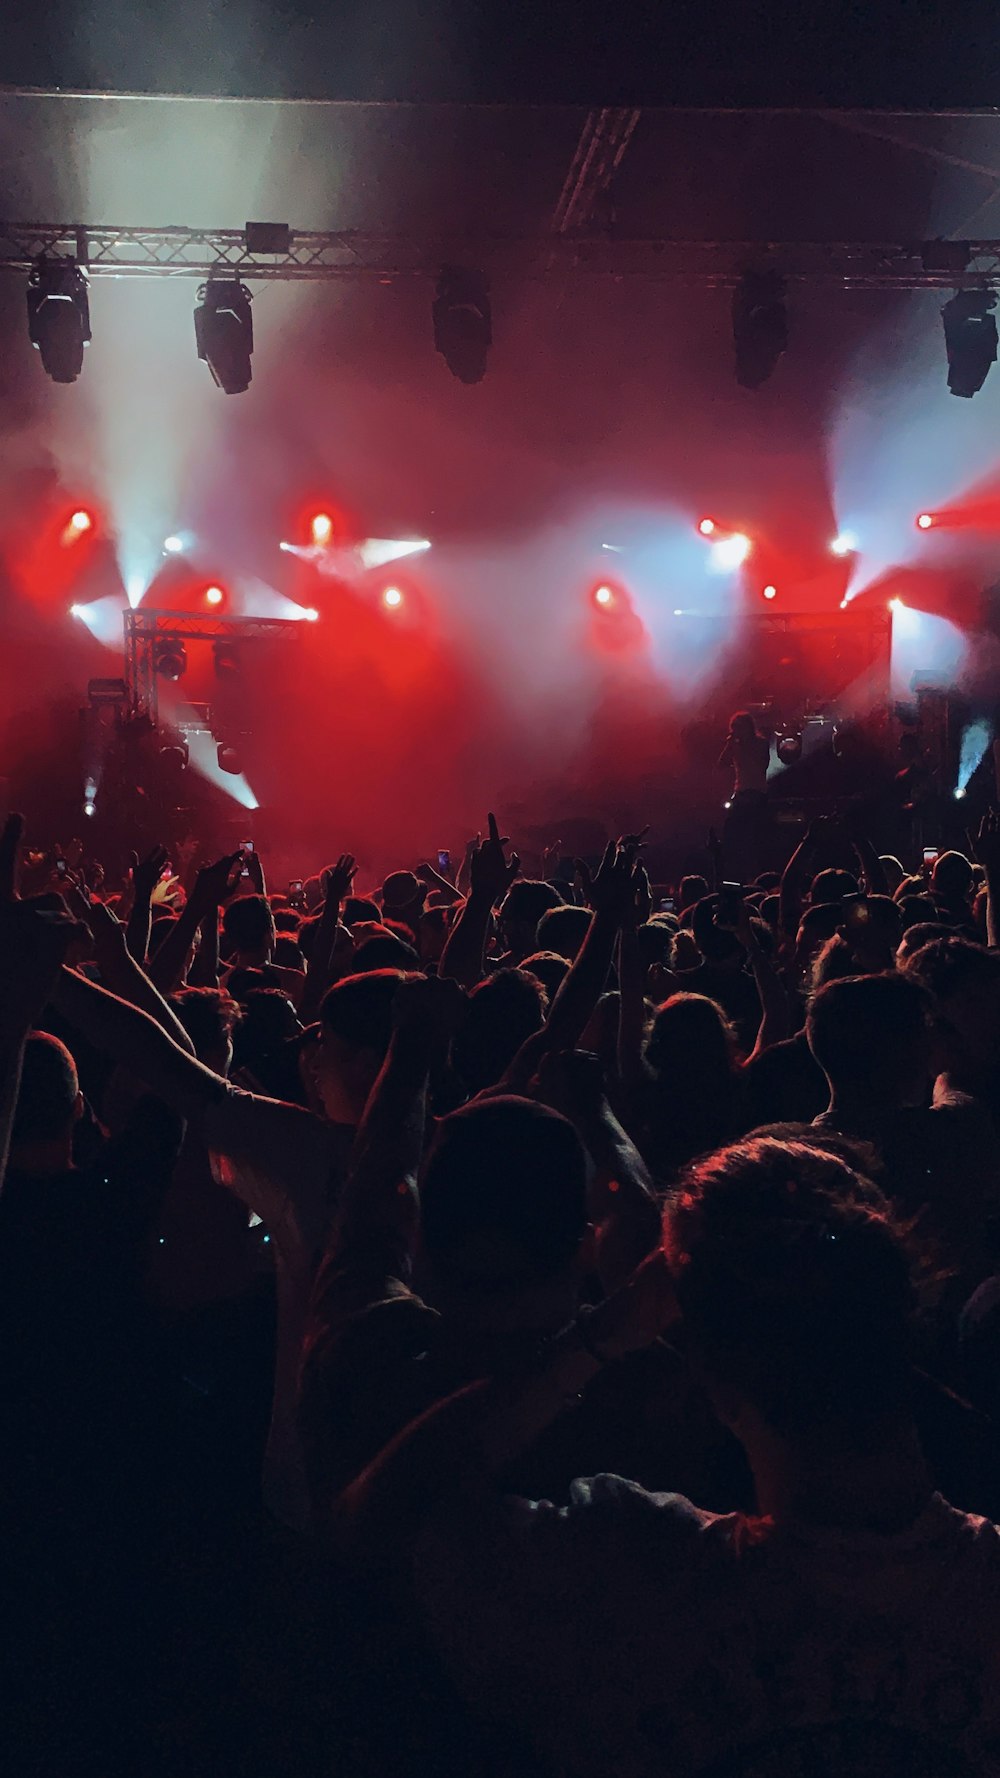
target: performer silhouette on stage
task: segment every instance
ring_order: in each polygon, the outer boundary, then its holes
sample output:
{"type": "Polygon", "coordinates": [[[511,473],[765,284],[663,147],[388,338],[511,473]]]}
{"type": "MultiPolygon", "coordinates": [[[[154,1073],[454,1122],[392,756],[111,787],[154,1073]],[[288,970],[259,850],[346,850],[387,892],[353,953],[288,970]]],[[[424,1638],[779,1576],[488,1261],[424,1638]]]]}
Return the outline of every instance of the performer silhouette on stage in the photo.
{"type": "Polygon", "coordinates": [[[724,849],[727,872],[736,880],[749,883],[766,867],[769,818],[767,795],[767,774],[770,757],[770,740],[758,731],[753,718],[748,712],[738,711],[731,717],[728,737],[718,762],[719,768],[732,769],[733,785],[724,831],[724,849]]]}

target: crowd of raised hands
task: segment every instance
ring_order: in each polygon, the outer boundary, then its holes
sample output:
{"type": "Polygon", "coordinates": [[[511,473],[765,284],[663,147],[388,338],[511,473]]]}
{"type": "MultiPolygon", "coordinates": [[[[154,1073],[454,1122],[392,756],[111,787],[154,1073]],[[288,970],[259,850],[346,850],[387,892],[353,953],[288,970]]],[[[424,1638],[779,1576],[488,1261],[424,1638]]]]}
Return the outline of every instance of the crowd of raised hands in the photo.
{"type": "MultiPolygon", "coordinates": [[[[269,893],[258,853],[242,847],[209,862],[134,854],[120,883],[75,845],[36,853],[19,814],[0,835],[0,1323],[9,1399],[0,1509],[18,1597],[17,1736],[62,1771],[74,1746],[131,1771],[489,1770],[695,1772],[785,1725],[774,1699],[743,1697],[744,1719],[720,1716],[639,1661],[634,1691],[668,1719],[651,1741],[627,1682],[611,1700],[594,1681],[594,1645],[611,1646],[609,1672],[628,1669],[627,1573],[641,1592],[662,1557],[702,1586],[693,1537],[728,1514],[780,1523],[788,1503],[847,1532],[904,1528],[939,1490],[959,1517],[1000,1513],[993,1419],[1000,1406],[1000,821],[987,815],[970,858],[951,851],[916,872],[834,817],[814,823],[782,869],[733,885],[713,843],[706,873],[655,884],[646,865],[650,829],[610,841],[600,858],[567,862],[554,844],[530,878],[491,813],[456,873],[419,861],[372,883],[348,852],[286,894],[269,893]]],[[[718,1657],[694,1631],[678,1673],[706,1673],[718,1657]]],[[[691,1612],[661,1576],[644,1608],[691,1612]]],[[[845,1625],[817,1630],[820,1666],[845,1625]]]]}

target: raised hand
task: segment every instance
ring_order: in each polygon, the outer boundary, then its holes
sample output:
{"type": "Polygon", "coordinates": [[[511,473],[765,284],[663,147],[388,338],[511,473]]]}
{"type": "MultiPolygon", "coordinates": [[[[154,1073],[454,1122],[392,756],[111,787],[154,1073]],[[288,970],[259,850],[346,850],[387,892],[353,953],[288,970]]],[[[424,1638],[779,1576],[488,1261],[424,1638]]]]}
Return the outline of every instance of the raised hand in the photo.
{"type": "Polygon", "coordinates": [[[163,846],[157,845],[141,861],[135,851],[130,854],[131,875],[136,901],[150,902],[166,866],[168,854],[163,846]]]}
{"type": "Polygon", "coordinates": [[[586,901],[595,913],[612,917],[621,922],[627,918],[630,902],[635,897],[636,889],[633,875],[636,861],[634,847],[622,841],[608,843],[600,866],[593,877],[585,862],[577,859],[577,868],[586,901]]]}
{"type": "Polygon", "coordinates": [[[243,861],[243,853],[238,851],[225,855],[210,865],[198,871],[191,897],[194,906],[204,917],[227,902],[235,892],[239,882],[243,861]]]}
{"type": "Polygon", "coordinates": [[[518,854],[512,853],[508,863],[503,848],[509,844],[509,839],[500,836],[495,817],[491,812],[488,817],[488,836],[486,841],[477,843],[470,856],[470,881],[473,894],[484,899],[489,898],[491,906],[497,902],[517,875],[520,865],[518,854]]]}
{"type": "Polygon", "coordinates": [[[350,895],[357,869],[357,865],[354,856],[350,854],[342,854],[338,859],[336,864],[329,866],[325,872],[326,882],[326,898],[328,904],[335,903],[338,907],[350,895]]]}
{"type": "Polygon", "coordinates": [[[622,925],[633,931],[648,921],[652,910],[652,898],[649,877],[645,867],[640,860],[636,859],[632,873],[632,900],[626,907],[622,925]]]}
{"type": "Polygon", "coordinates": [[[69,914],[59,896],[49,895],[23,900],[18,899],[18,870],[19,852],[24,832],[24,818],[16,813],[8,818],[0,835],[0,1024],[5,1034],[19,1040],[32,1026],[52,996],[58,972],[72,943],[84,935],[84,928],[69,914]]]}
{"type": "Polygon", "coordinates": [[[256,849],[243,855],[243,862],[250,880],[254,894],[262,896],[266,895],[266,887],[264,878],[262,862],[256,849]]]}

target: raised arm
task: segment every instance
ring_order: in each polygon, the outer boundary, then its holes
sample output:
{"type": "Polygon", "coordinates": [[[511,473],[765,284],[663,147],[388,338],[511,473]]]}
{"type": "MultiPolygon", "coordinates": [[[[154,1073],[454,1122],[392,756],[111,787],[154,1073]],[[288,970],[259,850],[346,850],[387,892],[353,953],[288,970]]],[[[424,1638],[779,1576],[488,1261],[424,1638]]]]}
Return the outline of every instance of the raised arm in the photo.
{"type": "Polygon", "coordinates": [[[181,985],[188,958],[200,928],[211,919],[215,920],[217,933],[218,911],[235,889],[234,871],[242,864],[242,854],[237,852],[222,857],[212,865],[200,870],[184,907],[155,956],[148,965],[148,974],[161,993],[168,994],[181,985]]]}
{"type": "Polygon", "coordinates": [[[13,814],[5,823],[0,838],[0,1186],[2,1190],[17,1102],[25,1041],[49,1001],[69,944],[84,931],[57,897],[46,896],[24,901],[17,900],[18,856],[24,829],[23,817],[13,814]]]}
{"type": "Polygon", "coordinates": [[[328,867],[323,913],[315,935],[307,966],[306,979],[299,1011],[303,1024],[309,1024],[317,1017],[321,1001],[333,979],[333,963],[342,906],[350,891],[357,869],[353,854],[340,855],[335,865],[328,867]]]}
{"type": "Polygon", "coordinates": [[[439,977],[456,981],[465,988],[471,988],[483,977],[486,940],[492,909],[505,893],[520,867],[516,852],[507,862],[504,849],[508,842],[500,836],[495,816],[491,813],[488,818],[488,836],[485,842],[477,843],[469,856],[470,892],[445,945],[439,965],[439,977]]]}
{"type": "Polygon", "coordinates": [[[110,908],[99,902],[88,903],[79,895],[79,910],[93,934],[96,957],[103,985],[112,993],[149,1015],[182,1049],[192,1055],[194,1051],[190,1038],[173,1010],[161,996],[149,975],[128,951],[125,928],[110,908]]]}
{"type": "Polygon", "coordinates": [[[622,921],[636,894],[634,846],[621,842],[609,842],[599,870],[592,880],[586,865],[578,864],[585,893],[593,911],[591,924],[577,957],[559,987],[544,1027],[524,1042],[503,1079],[509,1091],[523,1091],[546,1054],[575,1048],[590,1019],[606,983],[622,921]]]}
{"type": "Polygon", "coordinates": [[[151,926],[151,902],[153,893],[167,863],[167,852],[162,846],[155,846],[141,862],[135,852],[131,853],[131,871],[132,903],[126,927],[126,942],[130,954],[140,966],[144,966],[147,958],[151,926]]]}
{"type": "Polygon", "coordinates": [[[789,1034],[790,1021],[788,1000],[780,978],[770,958],[762,947],[748,909],[744,902],[736,929],[736,936],[745,948],[757,989],[762,1011],[762,1015],[753,1050],[747,1060],[752,1060],[773,1044],[784,1040],[789,1034]]]}
{"type": "Polygon", "coordinates": [[[224,1095],[225,1083],[179,1044],[146,1012],[92,983],[66,967],[60,972],[53,999],[66,1018],[92,1043],[145,1082],[169,1104],[187,1118],[203,1113],[224,1095]]]}

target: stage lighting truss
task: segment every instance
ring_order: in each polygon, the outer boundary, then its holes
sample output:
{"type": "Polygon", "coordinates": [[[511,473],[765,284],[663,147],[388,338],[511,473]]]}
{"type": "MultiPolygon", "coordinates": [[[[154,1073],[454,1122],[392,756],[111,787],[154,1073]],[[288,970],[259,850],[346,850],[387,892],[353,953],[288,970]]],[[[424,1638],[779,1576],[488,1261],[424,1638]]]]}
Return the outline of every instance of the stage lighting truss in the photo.
{"type": "Polygon", "coordinates": [[[252,379],[253,329],[250,291],[238,278],[226,275],[212,277],[199,289],[194,321],[198,357],[207,363],[215,383],[228,395],[247,391],[252,379]]]}
{"type": "Polygon", "coordinates": [[[43,255],[36,257],[29,275],[27,293],[28,330],[32,345],[39,351],[46,374],[55,382],[66,384],[75,382],[81,373],[85,348],[91,339],[87,277],[73,259],[43,255]]]}
{"type": "Polygon", "coordinates": [[[140,608],[123,613],[125,668],[124,678],[128,721],[148,729],[158,727],[159,659],[176,666],[179,657],[186,659],[186,643],[204,643],[235,648],[245,643],[267,641],[301,642],[304,634],[312,628],[296,620],[235,617],[140,608]]]}
{"type": "Polygon", "coordinates": [[[997,292],[988,288],[958,290],[942,309],[948,366],[948,388],[953,395],[968,399],[979,393],[997,356],[998,346],[997,324],[993,314],[997,301],[997,292]]]}

